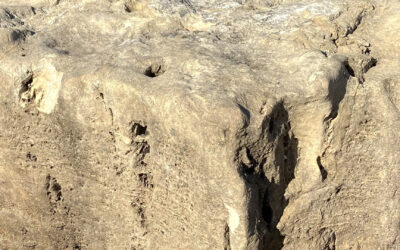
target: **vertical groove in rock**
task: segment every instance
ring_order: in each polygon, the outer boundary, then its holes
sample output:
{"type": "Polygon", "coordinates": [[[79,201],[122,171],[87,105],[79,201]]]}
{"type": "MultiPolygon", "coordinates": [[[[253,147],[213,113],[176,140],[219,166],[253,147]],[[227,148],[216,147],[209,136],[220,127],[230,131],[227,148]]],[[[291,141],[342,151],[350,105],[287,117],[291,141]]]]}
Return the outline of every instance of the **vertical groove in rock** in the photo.
{"type": "MultiPolygon", "coordinates": [[[[261,126],[262,130],[257,139],[238,150],[237,157],[240,173],[245,182],[250,198],[248,205],[248,215],[249,221],[248,236],[252,245],[251,240],[256,234],[259,249],[282,249],[284,237],[277,227],[288,201],[285,197],[285,193],[286,189],[293,178],[298,156],[298,141],[292,132],[288,113],[284,106],[284,102],[278,102],[272,109],[271,113],[266,116],[263,121],[261,126]]],[[[253,136],[249,130],[247,133],[250,139],[253,136]]]]}
{"type": "Polygon", "coordinates": [[[399,0],[184,0],[0,0],[0,249],[293,249],[394,249],[400,245],[400,178],[399,137],[396,132],[400,125],[400,31],[399,0]]]}

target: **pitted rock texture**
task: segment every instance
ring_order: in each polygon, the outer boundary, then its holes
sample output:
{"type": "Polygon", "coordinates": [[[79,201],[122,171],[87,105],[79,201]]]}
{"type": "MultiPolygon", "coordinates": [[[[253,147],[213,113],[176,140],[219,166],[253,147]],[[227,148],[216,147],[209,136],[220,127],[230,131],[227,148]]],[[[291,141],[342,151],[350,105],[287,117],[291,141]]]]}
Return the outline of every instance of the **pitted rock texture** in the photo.
{"type": "Polygon", "coordinates": [[[1,0],[0,5],[0,249],[321,249],[397,249],[400,245],[400,156],[400,136],[396,133],[400,126],[400,2],[396,0],[222,0],[218,1],[190,0],[1,0]]]}

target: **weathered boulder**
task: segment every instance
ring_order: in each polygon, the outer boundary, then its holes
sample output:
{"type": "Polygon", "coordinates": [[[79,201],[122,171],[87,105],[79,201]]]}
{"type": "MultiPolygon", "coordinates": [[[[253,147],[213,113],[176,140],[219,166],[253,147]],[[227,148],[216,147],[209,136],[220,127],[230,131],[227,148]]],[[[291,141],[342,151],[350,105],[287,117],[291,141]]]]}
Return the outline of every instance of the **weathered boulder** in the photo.
{"type": "Polygon", "coordinates": [[[396,0],[314,0],[239,1],[101,0],[3,0],[0,4],[0,112],[0,249],[351,249],[394,249],[400,245],[400,167],[400,137],[396,132],[400,125],[400,3],[396,0]]]}

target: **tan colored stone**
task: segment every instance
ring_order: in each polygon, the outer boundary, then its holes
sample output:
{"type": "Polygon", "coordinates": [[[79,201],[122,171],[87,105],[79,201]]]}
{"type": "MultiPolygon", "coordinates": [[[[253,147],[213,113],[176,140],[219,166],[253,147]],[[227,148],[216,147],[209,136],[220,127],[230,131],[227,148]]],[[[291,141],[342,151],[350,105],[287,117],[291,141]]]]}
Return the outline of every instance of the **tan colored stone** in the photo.
{"type": "Polygon", "coordinates": [[[0,2],[0,113],[0,249],[358,249],[395,249],[400,245],[399,138],[400,69],[400,3],[396,0],[321,0],[235,1],[99,0],[15,1],[5,0],[0,2]]]}

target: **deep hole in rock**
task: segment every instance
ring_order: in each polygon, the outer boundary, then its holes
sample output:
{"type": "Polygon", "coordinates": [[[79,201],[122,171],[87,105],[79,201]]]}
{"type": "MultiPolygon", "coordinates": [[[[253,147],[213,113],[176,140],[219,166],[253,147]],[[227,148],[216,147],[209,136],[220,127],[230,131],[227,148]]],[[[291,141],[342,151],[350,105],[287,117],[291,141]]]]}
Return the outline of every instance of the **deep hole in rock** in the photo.
{"type": "Polygon", "coordinates": [[[166,72],[166,68],[164,63],[154,63],[146,69],[144,73],[144,75],[148,76],[153,78],[161,75],[166,72]]]}
{"type": "Polygon", "coordinates": [[[147,68],[144,74],[149,77],[156,77],[157,76],[154,71],[153,71],[151,67],[150,67],[148,68],[147,68]]]}
{"type": "Polygon", "coordinates": [[[146,135],[144,134],[146,134],[147,126],[139,124],[141,123],[133,123],[131,130],[134,136],[146,135]]]}

